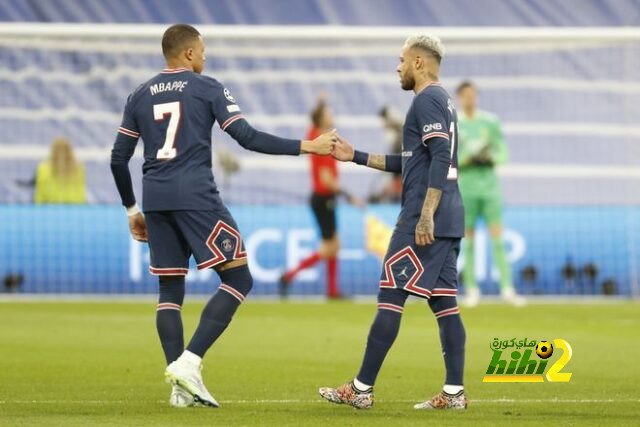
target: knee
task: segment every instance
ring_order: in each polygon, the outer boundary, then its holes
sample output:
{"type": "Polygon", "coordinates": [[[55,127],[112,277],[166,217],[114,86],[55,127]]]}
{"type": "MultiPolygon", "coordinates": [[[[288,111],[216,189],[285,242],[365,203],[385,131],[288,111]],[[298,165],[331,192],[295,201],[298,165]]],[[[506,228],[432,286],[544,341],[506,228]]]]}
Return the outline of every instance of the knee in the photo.
{"type": "Polygon", "coordinates": [[[253,278],[247,265],[243,265],[238,267],[220,272],[219,275],[223,283],[233,288],[247,297],[253,286],[253,278]]]}
{"type": "Polygon", "coordinates": [[[438,319],[450,315],[459,314],[459,310],[456,297],[450,296],[437,296],[429,299],[429,305],[437,320],[438,319]]]}
{"type": "Polygon", "coordinates": [[[247,295],[249,294],[253,287],[253,278],[247,267],[247,271],[248,273],[246,279],[246,283],[244,287],[244,294],[247,295]]]}
{"type": "Polygon", "coordinates": [[[175,304],[182,305],[185,292],[185,276],[159,276],[159,298],[160,302],[170,302],[175,304]]]}
{"type": "Polygon", "coordinates": [[[242,292],[245,296],[249,294],[253,287],[253,278],[247,265],[238,268],[238,277],[237,284],[238,285],[234,284],[239,291],[242,292]]]}
{"type": "MultiPolygon", "coordinates": [[[[385,308],[385,305],[389,305],[397,307],[401,309],[403,308],[405,303],[408,296],[407,292],[401,289],[393,288],[381,288],[378,295],[378,308],[385,308]]],[[[395,307],[390,307],[388,308],[392,309],[395,307]]]]}

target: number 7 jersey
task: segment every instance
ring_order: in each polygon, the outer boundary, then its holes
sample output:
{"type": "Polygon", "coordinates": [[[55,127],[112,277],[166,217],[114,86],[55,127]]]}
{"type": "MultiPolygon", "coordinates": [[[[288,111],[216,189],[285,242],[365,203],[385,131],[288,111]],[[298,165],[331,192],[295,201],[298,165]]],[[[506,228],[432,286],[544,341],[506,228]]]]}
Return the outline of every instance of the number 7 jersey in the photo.
{"type": "Polygon", "coordinates": [[[186,210],[211,210],[219,204],[218,193],[212,171],[212,153],[211,130],[216,120],[224,131],[230,124],[243,118],[240,109],[227,89],[214,79],[183,69],[165,70],[137,88],[128,98],[114,150],[120,150],[125,157],[132,154],[139,136],[144,142],[143,189],[143,207],[145,211],[186,210]]]}
{"type": "Polygon", "coordinates": [[[416,95],[406,116],[403,132],[402,175],[403,184],[402,205],[396,229],[406,233],[413,233],[420,216],[428,187],[440,188],[443,193],[434,217],[435,229],[435,237],[452,238],[460,238],[464,236],[464,208],[457,181],[457,152],[458,144],[457,113],[448,93],[437,83],[432,83],[416,95]]]}

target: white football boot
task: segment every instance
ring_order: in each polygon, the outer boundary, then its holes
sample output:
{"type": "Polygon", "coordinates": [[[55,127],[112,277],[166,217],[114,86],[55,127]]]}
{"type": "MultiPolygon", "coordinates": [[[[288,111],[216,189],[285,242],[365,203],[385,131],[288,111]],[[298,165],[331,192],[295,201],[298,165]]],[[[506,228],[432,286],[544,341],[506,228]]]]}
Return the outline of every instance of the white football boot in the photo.
{"type": "Polygon", "coordinates": [[[464,306],[468,307],[474,307],[478,306],[480,299],[480,295],[481,297],[480,291],[478,287],[471,287],[465,290],[464,306]]]}
{"type": "Polygon", "coordinates": [[[178,359],[170,364],[166,369],[165,376],[167,382],[180,387],[186,391],[192,396],[195,403],[214,408],[218,408],[219,404],[208,391],[203,382],[201,373],[202,365],[197,365],[178,359]]]}
{"type": "Polygon", "coordinates": [[[526,305],[526,301],[523,297],[518,295],[513,287],[508,287],[501,290],[501,296],[503,300],[507,303],[517,307],[521,307],[526,305]]]}
{"type": "Polygon", "coordinates": [[[193,396],[189,392],[178,385],[172,385],[172,392],[169,401],[170,406],[178,408],[182,408],[195,406],[195,402],[193,396]]]}

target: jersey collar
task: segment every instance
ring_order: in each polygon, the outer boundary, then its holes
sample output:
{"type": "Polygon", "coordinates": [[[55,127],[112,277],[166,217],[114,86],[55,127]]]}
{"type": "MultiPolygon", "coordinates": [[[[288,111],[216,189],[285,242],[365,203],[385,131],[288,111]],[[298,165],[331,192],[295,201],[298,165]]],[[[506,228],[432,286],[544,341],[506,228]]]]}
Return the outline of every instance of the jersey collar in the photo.
{"type": "Polygon", "coordinates": [[[442,86],[439,81],[435,81],[433,82],[432,82],[421,90],[420,92],[416,93],[416,96],[423,92],[428,88],[432,86],[442,86]]]}
{"type": "Polygon", "coordinates": [[[161,71],[162,74],[169,74],[178,73],[186,71],[188,71],[190,70],[184,67],[179,67],[181,68],[170,69],[166,69],[166,68],[161,71]]]}

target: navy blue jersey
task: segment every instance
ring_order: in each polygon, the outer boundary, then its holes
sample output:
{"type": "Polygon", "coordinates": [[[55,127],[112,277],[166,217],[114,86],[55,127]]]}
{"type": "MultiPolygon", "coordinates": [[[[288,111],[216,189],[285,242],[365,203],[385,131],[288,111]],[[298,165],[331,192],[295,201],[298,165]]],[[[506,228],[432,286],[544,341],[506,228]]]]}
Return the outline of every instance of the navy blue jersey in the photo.
{"type": "Polygon", "coordinates": [[[257,131],[245,121],[239,107],[227,89],[215,79],[182,68],[171,70],[165,70],[137,88],[128,98],[112,154],[112,170],[125,207],[135,203],[128,172],[122,170],[133,153],[137,140],[140,136],[144,143],[143,186],[143,211],[181,210],[212,210],[217,204],[215,197],[218,193],[212,171],[212,151],[211,130],[215,121],[245,148],[266,153],[296,155],[300,153],[300,141],[280,138],[257,131]]]}
{"type": "Polygon", "coordinates": [[[435,83],[430,85],[415,96],[406,117],[403,132],[402,175],[403,184],[402,207],[398,220],[397,229],[402,232],[413,233],[420,216],[428,187],[442,189],[442,196],[434,217],[436,237],[460,238],[464,236],[464,214],[463,205],[457,182],[457,150],[458,146],[457,113],[447,92],[439,84],[435,83]]]}

